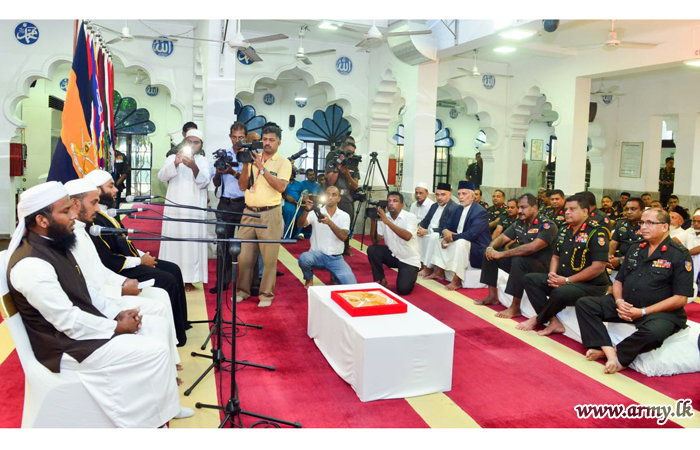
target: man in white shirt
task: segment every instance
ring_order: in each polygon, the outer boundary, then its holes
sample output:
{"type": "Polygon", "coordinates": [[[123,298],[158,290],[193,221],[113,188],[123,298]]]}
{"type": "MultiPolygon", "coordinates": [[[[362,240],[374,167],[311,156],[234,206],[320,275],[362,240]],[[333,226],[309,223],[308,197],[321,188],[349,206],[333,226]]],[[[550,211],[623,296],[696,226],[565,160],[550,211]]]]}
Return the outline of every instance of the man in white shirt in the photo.
{"type": "Polygon", "coordinates": [[[377,218],[371,221],[371,236],[373,244],[368,248],[367,253],[373,274],[373,279],[383,286],[388,287],[383,265],[393,268],[398,268],[397,291],[398,295],[407,295],[413,290],[421,264],[417,239],[418,220],[414,214],[403,210],[404,205],[403,196],[398,192],[389,192],[387,199],[389,216],[381,208],[377,208],[377,218]],[[378,245],[383,236],[386,245],[378,245]]]}
{"type": "Polygon", "coordinates": [[[676,235],[673,239],[682,244],[687,248],[693,261],[694,272],[693,281],[697,284],[698,276],[700,272],[700,209],[696,209],[692,217],[692,227],[676,235]]]}
{"type": "Polygon", "coordinates": [[[451,216],[454,212],[461,209],[452,199],[452,189],[450,184],[442,182],[438,184],[436,191],[436,202],[430,208],[427,215],[419,222],[417,233],[420,254],[421,266],[418,276],[426,276],[432,273],[433,266],[432,261],[434,257],[434,252],[437,247],[433,244],[440,239],[442,231],[447,227],[451,216]]]}
{"type": "Polygon", "coordinates": [[[310,241],[311,246],[309,251],[300,255],[298,263],[303,272],[306,290],[313,285],[313,269],[325,269],[330,272],[333,280],[337,280],[341,284],[357,284],[356,279],[350,267],[343,259],[344,243],[348,238],[350,225],[350,215],[336,207],[341,198],[339,189],[335,186],[329,186],[326,190],[326,206],[320,208],[320,218],[316,212],[311,213],[314,208],[314,201],[307,196],[306,206],[297,221],[297,225],[300,229],[310,225],[312,226],[310,241]]]}
{"type": "Polygon", "coordinates": [[[426,183],[420,181],[416,186],[414,192],[415,202],[411,203],[410,212],[416,216],[419,222],[423,220],[428,213],[429,209],[435,203],[428,197],[430,192],[426,183]]]}

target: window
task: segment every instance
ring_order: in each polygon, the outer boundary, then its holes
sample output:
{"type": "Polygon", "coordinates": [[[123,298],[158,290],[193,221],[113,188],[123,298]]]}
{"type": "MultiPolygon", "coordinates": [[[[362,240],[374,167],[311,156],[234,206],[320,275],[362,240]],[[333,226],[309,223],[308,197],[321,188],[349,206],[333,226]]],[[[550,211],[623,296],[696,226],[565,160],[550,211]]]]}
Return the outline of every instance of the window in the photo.
{"type": "Polygon", "coordinates": [[[479,149],[482,145],[486,143],[487,138],[485,133],[483,130],[479,130],[479,131],[476,138],[474,142],[474,147],[475,149],[479,149]]]}
{"type": "Polygon", "coordinates": [[[436,120],[434,169],[433,182],[433,192],[435,192],[438,183],[442,182],[449,183],[450,177],[450,150],[454,145],[454,140],[451,136],[450,128],[443,128],[442,120],[438,119],[436,120]]]}
{"type": "Polygon", "coordinates": [[[326,142],[304,142],[302,148],[307,150],[308,152],[297,160],[295,165],[299,170],[300,174],[309,169],[313,169],[317,174],[324,171],[326,160],[326,156],[331,150],[332,146],[326,142]]]}
{"type": "Polygon", "coordinates": [[[114,95],[115,125],[116,149],[125,154],[132,171],[126,182],[125,195],[150,195],[151,191],[152,145],[148,136],[156,131],[155,125],[150,119],[150,112],[144,108],[138,108],[136,100],[130,97],[123,97],[115,90],[114,95]]]}
{"type": "Polygon", "coordinates": [[[400,123],[397,127],[396,134],[392,138],[397,144],[397,155],[396,176],[396,180],[395,189],[400,192],[402,184],[403,164],[404,140],[404,125],[400,123]]]}

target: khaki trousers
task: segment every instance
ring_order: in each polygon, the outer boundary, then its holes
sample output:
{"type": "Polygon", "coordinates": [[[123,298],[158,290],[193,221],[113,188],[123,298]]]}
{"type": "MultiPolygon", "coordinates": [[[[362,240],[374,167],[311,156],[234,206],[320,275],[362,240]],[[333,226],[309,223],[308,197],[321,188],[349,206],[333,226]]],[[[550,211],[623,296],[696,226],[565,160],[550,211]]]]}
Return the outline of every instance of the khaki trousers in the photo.
{"type": "MultiPolygon", "coordinates": [[[[278,253],[280,244],[276,243],[272,244],[242,243],[239,258],[237,294],[245,299],[249,297],[254,274],[254,268],[258,258],[258,253],[262,254],[264,269],[260,287],[259,300],[270,300],[274,299],[274,291],[276,279],[278,253]]],[[[267,229],[242,226],[238,227],[237,238],[244,239],[280,239],[282,234],[283,222],[281,207],[276,208],[258,213],[261,218],[255,218],[247,216],[242,217],[241,224],[267,225],[267,229]]],[[[246,207],[243,213],[255,213],[246,207]]]]}

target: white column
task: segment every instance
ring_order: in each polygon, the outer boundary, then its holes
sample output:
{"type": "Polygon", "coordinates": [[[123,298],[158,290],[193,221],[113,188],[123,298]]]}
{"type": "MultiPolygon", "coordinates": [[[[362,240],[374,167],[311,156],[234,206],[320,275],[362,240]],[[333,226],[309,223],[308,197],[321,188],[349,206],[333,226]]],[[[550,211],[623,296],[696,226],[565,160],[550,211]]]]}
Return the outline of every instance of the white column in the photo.
{"type": "Polygon", "coordinates": [[[411,89],[406,96],[406,111],[404,115],[404,125],[406,132],[404,150],[403,175],[402,190],[411,192],[417,182],[425,182],[432,188],[434,168],[436,107],[437,97],[438,62],[424,64],[418,67],[418,74],[415,89],[411,89]]]}
{"type": "Polygon", "coordinates": [[[585,180],[590,94],[591,78],[577,77],[570,87],[564,93],[563,104],[568,110],[559,111],[562,118],[561,123],[555,128],[558,140],[557,144],[555,188],[562,190],[568,195],[581,191],[585,188],[585,180]]]}
{"type": "Polygon", "coordinates": [[[700,194],[700,177],[692,175],[700,173],[700,157],[696,156],[700,150],[700,115],[696,113],[681,113],[679,116],[679,129],[675,141],[676,146],[675,161],[675,168],[674,193],[678,195],[685,195],[687,196],[700,194]]]}
{"type": "MultiPolygon", "coordinates": [[[[658,192],[659,183],[659,169],[662,165],[661,158],[661,152],[663,116],[651,116],[649,119],[648,133],[643,154],[644,188],[645,191],[651,193],[658,192]]],[[[653,199],[658,196],[652,194],[653,199]]]]}

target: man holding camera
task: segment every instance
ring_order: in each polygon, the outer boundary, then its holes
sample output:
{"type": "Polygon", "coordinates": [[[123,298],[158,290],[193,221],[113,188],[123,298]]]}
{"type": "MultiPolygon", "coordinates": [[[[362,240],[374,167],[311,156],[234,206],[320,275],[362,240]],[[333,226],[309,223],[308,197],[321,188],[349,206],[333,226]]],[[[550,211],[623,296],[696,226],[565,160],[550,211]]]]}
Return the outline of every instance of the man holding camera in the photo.
{"type": "MultiPolygon", "coordinates": [[[[262,131],[263,153],[259,155],[253,150],[246,150],[252,157],[252,163],[245,162],[238,181],[240,189],[245,191],[245,213],[259,214],[259,218],[245,216],[241,217],[241,225],[266,225],[267,228],[240,227],[237,238],[246,239],[279,239],[282,234],[283,221],[280,205],[284,191],[291,176],[292,166],[291,162],[278,154],[282,130],[274,123],[268,122],[262,131]]],[[[237,294],[236,302],[240,302],[250,297],[255,263],[260,252],[262,255],[264,269],[259,292],[259,307],[269,307],[274,299],[274,292],[279,244],[275,243],[266,244],[244,243],[241,247],[239,262],[237,294]]]]}
{"type": "Polygon", "coordinates": [[[373,274],[373,279],[383,286],[388,287],[383,265],[393,268],[398,268],[398,272],[396,292],[400,295],[407,295],[413,290],[421,264],[417,237],[418,221],[415,215],[403,209],[404,205],[403,196],[398,192],[389,192],[387,199],[388,216],[382,208],[377,207],[376,214],[372,219],[370,232],[373,244],[368,248],[367,253],[373,274]],[[386,245],[378,245],[383,236],[386,245]]]}
{"type": "MultiPolygon", "coordinates": [[[[325,174],[326,186],[335,186],[339,189],[341,198],[338,204],[338,208],[345,212],[352,218],[354,214],[354,205],[352,196],[352,192],[358,189],[358,182],[360,175],[357,169],[351,170],[348,166],[349,159],[353,156],[356,148],[355,143],[347,140],[343,143],[341,151],[331,151],[326,158],[325,174]]],[[[344,254],[348,256],[353,256],[349,249],[349,238],[344,245],[344,254]]]]}
{"type": "MultiPolygon", "coordinates": [[[[240,151],[239,143],[246,139],[247,128],[243,123],[237,122],[230,126],[231,147],[225,150],[220,150],[214,153],[215,161],[210,171],[213,175],[212,182],[219,191],[219,201],[217,209],[237,213],[242,213],[245,206],[245,200],[244,191],[240,189],[238,182],[241,170],[236,155],[240,151]]],[[[224,246],[224,259],[217,258],[217,273],[223,273],[223,287],[227,288],[231,281],[232,275],[231,257],[227,250],[228,246],[224,246]]],[[[236,225],[240,220],[240,216],[236,214],[222,214],[217,218],[228,223],[223,230],[223,234],[217,233],[217,237],[225,239],[234,238],[236,225]]],[[[218,283],[209,291],[216,294],[218,283]]]]}
{"type": "Polygon", "coordinates": [[[336,207],[340,199],[339,189],[335,186],[329,186],[326,191],[326,204],[323,208],[315,201],[317,196],[311,195],[305,199],[306,206],[297,221],[297,227],[302,228],[310,225],[312,229],[310,251],[303,253],[299,258],[298,263],[303,272],[305,283],[304,287],[307,289],[313,285],[313,269],[325,269],[330,272],[333,280],[337,280],[341,284],[357,284],[356,279],[349,265],[344,261],[343,256],[344,243],[348,237],[351,219],[347,213],[336,207]]]}

